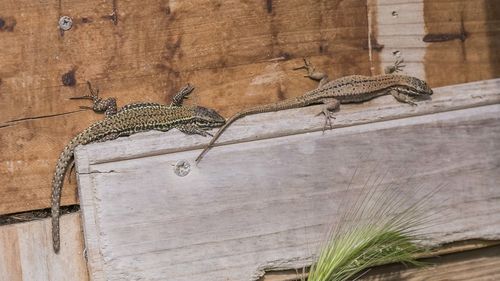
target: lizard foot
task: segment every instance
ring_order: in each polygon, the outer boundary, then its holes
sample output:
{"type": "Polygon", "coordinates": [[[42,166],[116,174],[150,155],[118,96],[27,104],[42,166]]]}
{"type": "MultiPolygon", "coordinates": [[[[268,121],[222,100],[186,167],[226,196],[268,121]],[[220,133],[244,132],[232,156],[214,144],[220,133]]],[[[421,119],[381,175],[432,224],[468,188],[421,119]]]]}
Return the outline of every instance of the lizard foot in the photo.
{"type": "Polygon", "coordinates": [[[292,70],[306,69],[308,74],[303,76],[319,82],[318,88],[320,88],[325,84],[328,82],[328,78],[327,74],[320,72],[316,71],[312,64],[310,62],[307,58],[303,58],[304,64],[303,66],[297,67],[292,70]]]}
{"type": "Polygon", "coordinates": [[[80,108],[85,109],[91,109],[97,112],[104,112],[106,116],[115,115],[117,112],[116,98],[109,98],[105,99],[99,98],[99,89],[93,89],[90,82],[88,80],[87,83],[90,93],[90,95],[86,95],[77,97],[72,97],[69,99],[89,99],[93,101],[93,107],[84,106],[80,106],[80,108]]]}
{"type": "MultiPolygon", "coordinates": [[[[308,73],[313,73],[315,69],[314,68],[310,62],[307,58],[303,58],[304,63],[305,64],[299,67],[293,68],[293,70],[307,69],[308,73]]],[[[308,75],[304,76],[307,77],[308,77],[308,75]]]]}
{"type": "Polygon", "coordinates": [[[335,120],[336,118],[333,112],[328,110],[329,109],[324,109],[324,110],[320,112],[315,116],[323,115],[325,116],[325,120],[322,132],[324,134],[327,128],[327,125],[331,130],[333,129],[332,120],[335,120]]]}
{"type": "Polygon", "coordinates": [[[386,67],[384,71],[386,74],[390,74],[397,73],[403,71],[403,68],[407,66],[402,63],[404,63],[404,59],[400,58],[398,59],[397,59],[393,65],[389,66],[386,67]]]}

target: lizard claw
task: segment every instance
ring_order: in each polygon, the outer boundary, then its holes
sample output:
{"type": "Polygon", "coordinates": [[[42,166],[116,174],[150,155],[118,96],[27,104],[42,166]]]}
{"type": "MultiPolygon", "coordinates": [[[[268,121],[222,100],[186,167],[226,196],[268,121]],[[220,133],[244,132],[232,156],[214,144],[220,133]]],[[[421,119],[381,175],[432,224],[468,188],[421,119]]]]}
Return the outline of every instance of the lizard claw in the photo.
{"type": "MultiPolygon", "coordinates": [[[[308,70],[308,72],[314,72],[314,69],[313,69],[311,64],[307,58],[303,58],[304,63],[305,64],[299,67],[293,68],[293,70],[297,70],[304,69],[308,70]]],[[[309,76],[305,76],[303,77],[307,77],[309,76]]]]}
{"type": "Polygon", "coordinates": [[[332,130],[333,128],[332,120],[335,120],[336,118],[333,114],[333,112],[326,109],[325,109],[322,111],[315,115],[318,116],[323,114],[325,117],[325,122],[323,128],[323,134],[325,133],[327,126],[332,130]]]}
{"type": "Polygon", "coordinates": [[[70,99],[83,99],[98,100],[99,90],[100,89],[96,88],[95,91],[92,87],[90,82],[88,80],[87,83],[89,89],[90,95],[86,95],[75,97],[70,97],[70,99]]]}
{"type": "Polygon", "coordinates": [[[393,65],[389,66],[386,67],[384,71],[386,74],[390,74],[397,73],[403,71],[403,68],[407,66],[406,65],[402,63],[404,63],[404,59],[400,58],[402,59],[397,59],[393,65]]]}

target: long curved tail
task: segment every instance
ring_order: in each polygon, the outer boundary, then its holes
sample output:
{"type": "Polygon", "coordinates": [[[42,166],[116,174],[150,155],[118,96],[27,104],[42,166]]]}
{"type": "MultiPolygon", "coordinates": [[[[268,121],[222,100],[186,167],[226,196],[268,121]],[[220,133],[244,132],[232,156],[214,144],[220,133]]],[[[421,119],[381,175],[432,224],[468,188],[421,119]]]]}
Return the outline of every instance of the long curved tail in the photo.
{"type": "Polygon", "coordinates": [[[77,144],[77,136],[66,146],[60,155],[58,160],[52,182],[51,210],[52,226],[52,232],[53,248],[55,253],[58,253],[60,248],[60,229],[59,225],[60,207],[61,192],[66,172],[73,157],[74,150],[77,144]]]}
{"type": "Polygon", "coordinates": [[[260,113],[271,112],[301,107],[308,104],[299,97],[299,98],[288,99],[270,104],[259,106],[241,111],[242,112],[237,113],[228,119],[224,125],[220,128],[196,159],[195,162],[199,163],[204,156],[217,140],[225,130],[228,127],[234,122],[239,119],[246,116],[260,113]]]}

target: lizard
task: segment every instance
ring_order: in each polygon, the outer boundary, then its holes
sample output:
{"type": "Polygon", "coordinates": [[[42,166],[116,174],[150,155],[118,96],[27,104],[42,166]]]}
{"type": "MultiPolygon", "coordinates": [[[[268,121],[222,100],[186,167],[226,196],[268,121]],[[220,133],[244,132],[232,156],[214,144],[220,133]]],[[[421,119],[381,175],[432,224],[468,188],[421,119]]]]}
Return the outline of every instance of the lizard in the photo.
{"type": "Polygon", "coordinates": [[[414,105],[421,100],[429,99],[433,92],[426,82],[415,77],[395,73],[402,70],[402,60],[397,60],[393,66],[385,69],[385,74],[373,76],[354,75],[346,76],[330,81],[325,73],[316,71],[308,59],[304,58],[304,65],[293,69],[295,70],[304,69],[307,71],[306,77],[319,82],[318,87],[300,96],[287,99],[273,103],[259,106],[240,111],[228,119],[224,125],[219,129],[194,162],[199,163],[203,157],[225,130],[228,127],[235,121],[248,115],[282,110],[303,107],[315,104],[324,104],[323,109],[316,116],[324,114],[325,118],[325,125],[323,130],[324,132],[328,123],[332,129],[331,119],[334,119],[333,113],[344,103],[361,103],[382,95],[392,95],[397,101],[414,105]]]}
{"type": "Polygon", "coordinates": [[[51,210],[52,224],[52,236],[54,253],[58,253],[60,249],[60,235],[59,224],[61,192],[65,175],[68,167],[74,163],[74,151],[77,146],[97,142],[112,140],[122,136],[127,136],[140,132],[150,130],[166,131],[175,128],[186,134],[198,134],[204,136],[210,135],[206,130],[222,126],[226,120],[214,110],[199,106],[184,106],[181,102],[195,89],[190,85],[185,86],[175,95],[171,104],[167,105],[149,102],[127,104],[117,111],[116,98],[101,99],[98,90],[94,91],[89,81],[88,84],[90,94],[79,97],[74,97],[70,99],[90,99],[93,103],[93,107],[79,106],[85,109],[92,109],[96,112],[103,112],[105,116],[104,120],[97,121],[78,134],[65,146],[58,159],[52,182],[51,210]]]}

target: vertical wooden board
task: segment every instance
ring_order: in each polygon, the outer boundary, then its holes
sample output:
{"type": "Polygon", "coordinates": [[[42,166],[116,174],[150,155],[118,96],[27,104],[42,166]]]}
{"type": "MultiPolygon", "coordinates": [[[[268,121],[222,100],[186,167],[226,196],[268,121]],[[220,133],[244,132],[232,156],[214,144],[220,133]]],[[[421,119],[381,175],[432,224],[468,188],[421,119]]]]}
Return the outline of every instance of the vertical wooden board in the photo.
{"type": "Polygon", "coordinates": [[[496,1],[470,0],[456,0],[452,1],[444,0],[425,0],[424,5],[424,11],[426,30],[426,36],[421,39],[427,41],[427,50],[425,56],[425,68],[426,76],[431,85],[438,86],[481,80],[500,77],[500,62],[498,49],[500,48],[500,2],[496,1]]]}
{"type": "Polygon", "coordinates": [[[380,55],[380,64],[381,68],[377,69],[377,73],[383,73],[385,67],[391,66],[396,60],[400,59],[404,60],[404,72],[409,75],[426,79],[426,73],[424,67],[424,58],[426,51],[426,44],[421,40],[425,34],[424,7],[424,0],[412,1],[403,0],[387,1],[368,1],[370,9],[374,11],[373,22],[373,28],[374,36],[379,47],[378,52],[380,55]]]}
{"type": "MultiPolygon", "coordinates": [[[[210,157],[184,177],[177,177],[172,170],[177,161],[194,159],[198,151],[130,155],[124,158],[117,158],[121,153],[120,145],[130,147],[131,143],[104,143],[81,147],[77,156],[85,232],[90,261],[98,261],[98,271],[91,270],[95,280],[145,279],[160,280],[168,275],[171,280],[256,280],[267,269],[299,268],[309,263],[327,228],[338,216],[340,202],[354,198],[369,177],[387,173],[386,182],[399,181],[397,188],[409,198],[415,198],[442,183],[447,184],[430,202],[430,209],[439,214],[439,224],[428,229],[429,244],[433,245],[465,239],[500,239],[499,193],[498,184],[500,149],[499,104],[336,129],[325,133],[314,132],[221,146],[214,149],[210,157]],[[94,151],[109,151],[96,163],[89,157],[94,151]],[[351,193],[345,191],[355,168],[359,168],[358,176],[353,179],[351,193]]],[[[308,116],[291,114],[281,116],[280,121],[302,128],[301,122],[308,122],[308,116]]],[[[279,120],[262,121],[273,123],[279,120]]]]}
{"type": "Polygon", "coordinates": [[[61,225],[62,233],[61,250],[59,254],[53,253],[51,237],[51,225],[49,219],[0,226],[0,280],[4,281],[25,280],[23,281],[34,280],[46,281],[73,280],[83,281],[88,280],[87,269],[83,251],[83,239],[81,229],[81,222],[78,213],[61,216],[61,225]]]}
{"type": "MultiPolygon", "coordinates": [[[[50,183],[57,156],[71,137],[94,121],[103,118],[90,112],[80,112],[78,106],[88,103],[84,101],[70,101],[69,97],[87,94],[85,82],[89,80],[99,87],[103,97],[116,96],[120,105],[134,101],[168,102],[178,88],[189,82],[198,87],[189,102],[212,106],[226,116],[246,107],[299,95],[314,87],[315,83],[303,77],[303,73],[291,70],[302,64],[301,57],[310,56],[319,69],[324,69],[333,77],[356,73],[370,74],[366,48],[367,28],[365,0],[316,2],[305,0],[279,1],[218,1],[196,0],[180,1],[148,0],[140,2],[128,1],[51,1],[2,1],[0,36],[0,133],[0,177],[0,214],[45,208],[49,205],[50,183]],[[62,36],[57,26],[58,18],[64,14],[73,18],[73,27],[62,36]]],[[[73,185],[66,183],[62,201],[64,205],[77,203],[73,185]]]]}

